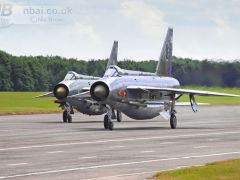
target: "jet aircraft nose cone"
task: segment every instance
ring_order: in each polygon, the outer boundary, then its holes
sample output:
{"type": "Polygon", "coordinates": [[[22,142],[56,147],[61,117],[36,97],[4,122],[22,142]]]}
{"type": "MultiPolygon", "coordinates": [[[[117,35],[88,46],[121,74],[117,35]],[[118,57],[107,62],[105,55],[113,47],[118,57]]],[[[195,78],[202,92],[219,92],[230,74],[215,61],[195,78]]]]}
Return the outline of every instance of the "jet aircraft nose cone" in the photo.
{"type": "Polygon", "coordinates": [[[66,96],[66,89],[65,88],[60,86],[60,87],[57,88],[56,93],[59,97],[63,97],[66,96]]]}
{"type": "Polygon", "coordinates": [[[99,98],[103,98],[106,97],[107,93],[106,89],[103,85],[99,85],[95,87],[94,90],[94,95],[99,98]]]}
{"type": "Polygon", "coordinates": [[[55,86],[53,91],[54,95],[57,99],[63,99],[67,97],[69,93],[69,91],[68,87],[64,84],[59,84],[55,86]]]}

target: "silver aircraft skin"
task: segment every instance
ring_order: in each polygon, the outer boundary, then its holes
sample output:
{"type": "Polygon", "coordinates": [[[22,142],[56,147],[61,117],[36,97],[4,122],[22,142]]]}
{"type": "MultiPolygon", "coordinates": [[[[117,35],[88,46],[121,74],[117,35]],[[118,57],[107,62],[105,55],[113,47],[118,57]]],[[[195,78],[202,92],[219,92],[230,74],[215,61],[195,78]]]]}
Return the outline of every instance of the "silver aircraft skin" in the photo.
{"type": "Polygon", "coordinates": [[[191,107],[194,112],[197,112],[197,104],[194,97],[195,95],[206,96],[225,96],[240,97],[239,95],[221,93],[205,91],[184,89],[179,88],[180,84],[179,81],[171,76],[172,67],[171,63],[172,59],[172,43],[173,29],[169,28],[166,36],[156,70],[156,73],[146,73],[138,71],[131,71],[122,69],[117,66],[111,65],[105,73],[104,77],[98,80],[92,84],[89,91],[75,95],[74,96],[83,98],[90,97],[98,103],[101,104],[105,104],[107,109],[107,113],[104,117],[104,125],[105,129],[113,130],[112,115],[112,109],[119,110],[129,117],[138,120],[151,119],[160,115],[166,119],[169,119],[171,128],[174,129],[177,127],[177,121],[175,107],[177,100],[184,94],[189,95],[191,107]]]}
{"type": "MultiPolygon", "coordinates": [[[[38,96],[39,97],[55,97],[58,99],[54,102],[60,104],[60,107],[64,110],[63,113],[63,122],[67,122],[71,123],[72,119],[71,114],[73,114],[73,108],[80,112],[84,114],[91,115],[99,115],[103,114],[107,112],[105,105],[94,102],[93,102],[91,98],[82,98],[74,97],[74,95],[88,91],[89,91],[90,87],[97,80],[101,78],[99,77],[90,76],[79,74],[73,71],[69,71],[63,80],[63,81],[59,82],[54,88],[53,92],[50,92],[46,94],[38,96]]],[[[112,49],[107,65],[106,70],[109,66],[117,64],[118,42],[114,41],[112,49]]],[[[114,112],[113,110],[113,119],[117,118],[118,121],[121,121],[121,114],[118,110],[117,112],[117,117],[114,112]]]]}
{"type": "Polygon", "coordinates": [[[91,89],[91,95],[93,99],[99,102],[103,101],[104,103],[109,104],[111,108],[118,109],[129,117],[138,120],[151,119],[159,115],[159,112],[163,111],[165,107],[164,102],[168,103],[169,99],[168,93],[164,92],[161,93],[157,92],[150,92],[150,89],[144,88],[147,86],[151,87],[164,88],[172,88],[176,87],[180,85],[178,81],[171,77],[164,77],[132,75],[123,75],[120,78],[117,69],[119,69],[115,66],[110,66],[107,72],[111,71],[116,73],[116,77],[105,77],[98,81],[94,83],[91,89]],[[106,90],[102,88],[107,88],[107,93],[108,95],[106,99],[101,97],[102,96],[101,92],[106,90]]]}

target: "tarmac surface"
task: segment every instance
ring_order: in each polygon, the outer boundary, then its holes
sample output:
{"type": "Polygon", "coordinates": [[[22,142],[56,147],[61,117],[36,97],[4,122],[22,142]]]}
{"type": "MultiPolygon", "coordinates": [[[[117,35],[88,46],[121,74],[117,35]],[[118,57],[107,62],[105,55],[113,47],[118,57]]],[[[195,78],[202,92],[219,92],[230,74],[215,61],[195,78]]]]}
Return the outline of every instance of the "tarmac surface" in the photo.
{"type": "Polygon", "coordinates": [[[61,122],[62,114],[24,115],[0,116],[0,179],[72,179],[96,179],[103,180],[142,179],[151,178],[156,171],[180,168],[187,166],[195,166],[202,165],[208,162],[229,159],[240,158],[240,106],[204,106],[199,108],[199,113],[193,113],[190,107],[177,107],[178,128],[174,130],[170,129],[169,122],[160,117],[146,121],[137,121],[124,116],[121,123],[115,122],[114,131],[103,130],[103,116],[88,116],[77,113],[73,116],[73,123],[69,124],[61,122]]]}

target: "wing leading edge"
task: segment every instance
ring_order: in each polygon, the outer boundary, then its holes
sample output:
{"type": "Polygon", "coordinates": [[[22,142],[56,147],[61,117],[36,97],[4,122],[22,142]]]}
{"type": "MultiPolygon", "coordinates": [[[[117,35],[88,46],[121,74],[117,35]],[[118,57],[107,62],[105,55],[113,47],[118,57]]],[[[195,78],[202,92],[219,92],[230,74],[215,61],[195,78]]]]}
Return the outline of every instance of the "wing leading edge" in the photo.
{"type": "Polygon", "coordinates": [[[50,97],[54,97],[54,93],[53,92],[49,92],[35,97],[33,98],[43,98],[50,97]]]}
{"type": "Polygon", "coordinates": [[[240,95],[224,93],[214,92],[209,91],[195,90],[187,89],[171,88],[161,88],[157,87],[141,86],[128,86],[127,89],[130,90],[134,90],[151,91],[162,91],[169,92],[175,94],[188,94],[192,95],[207,96],[223,96],[236,97],[240,97],[240,95]]]}

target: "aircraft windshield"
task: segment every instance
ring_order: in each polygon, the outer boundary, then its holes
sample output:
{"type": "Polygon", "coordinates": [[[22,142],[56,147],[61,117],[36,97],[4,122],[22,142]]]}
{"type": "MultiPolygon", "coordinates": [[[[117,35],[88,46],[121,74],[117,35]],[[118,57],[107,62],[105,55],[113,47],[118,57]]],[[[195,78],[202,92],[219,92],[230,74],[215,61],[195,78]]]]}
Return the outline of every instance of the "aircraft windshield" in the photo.
{"type": "Polygon", "coordinates": [[[114,77],[118,75],[118,73],[116,69],[114,68],[110,68],[105,72],[104,77],[114,77]]]}

